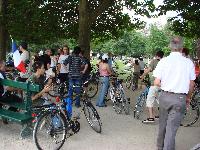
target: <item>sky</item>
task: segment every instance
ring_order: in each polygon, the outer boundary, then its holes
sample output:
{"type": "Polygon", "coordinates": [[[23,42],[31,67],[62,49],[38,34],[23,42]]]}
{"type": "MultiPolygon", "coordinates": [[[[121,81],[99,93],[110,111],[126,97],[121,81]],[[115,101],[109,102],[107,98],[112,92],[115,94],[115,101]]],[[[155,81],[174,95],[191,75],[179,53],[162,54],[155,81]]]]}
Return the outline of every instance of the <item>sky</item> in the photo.
{"type": "MultiPolygon", "coordinates": [[[[172,17],[177,15],[177,14],[176,12],[172,12],[171,10],[171,12],[167,12],[167,14],[162,16],[160,16],[157,18],[149,18],[137,15],[136,14],[135,16],[133,11],[130,11],[126,9],[125,8],[124,12],[129,14],[129,15],[134,18],[136,17],[141,19],[139,20],[145,21],[147,23],[146,26],[147,28],[150,24],[154,24],[156,23],[157,25],[164,26],[167,22],[167,18],[172,17]]],[[[154,3],[156,7],[162,4],[163,4],[163,0],[154,0],[154,3]]]]}

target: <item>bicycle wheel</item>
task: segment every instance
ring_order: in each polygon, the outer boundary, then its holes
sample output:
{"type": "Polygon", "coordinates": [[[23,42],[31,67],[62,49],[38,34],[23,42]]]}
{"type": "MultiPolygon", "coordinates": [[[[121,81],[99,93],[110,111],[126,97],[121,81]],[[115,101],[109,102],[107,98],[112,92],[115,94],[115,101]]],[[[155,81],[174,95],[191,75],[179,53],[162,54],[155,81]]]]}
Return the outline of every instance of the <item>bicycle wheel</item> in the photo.
{"type": "Polygon", "coordinates": [[[132,82],[132,76],[130,74],[126,79],[126,86],[129,90],[130,89],[132,82]]]}
{"type": "Polygon", "coordinates": [[[124,101],[124,111],[126,115],[129,115],[130,113],[130,98],[125,98],[124,101]]]}
{"type": "Polygon", "coordinates": [[[143,94],[139,96],[136,103],[134,111],[134,118],[139,119],[142,112],[143,112],[145,101],[146,103],[146,98],[145,94],[143,94]]]}
{"type": "Polygon", "coordinates": [[[58,88],[58,92],[61,96],[62,94],[62,97],[67,97],[68,91],[68,87],[67,83],[61,83],[58,88]]]}
{"type": "Polygon", "coordinates": [[[98,133],[101,133],[102,128],[101,127],[102,125],[99,114],[98,113],[94,106],[93,106],[91,102],[87,101],[84,101],[84,106],[83,108],[86,119],[91,127],[92,127],[92,129],[98,133]]]}
{"type": "Polygon", "coordinates": [[[187,127],[192,125],[196,123],[199,118],[199,108],[196,102],[192,102],[192,100],[189,106],[185,111],[185,114],[183,119],[181,123],[181,125],[187,127]]]}
{"type": "Polygon", "coordinates": [[[91,98],[92,98],[97,94],[98,90],[98,82],[95,80],[89,80],[88,84],[86,88],[86,92],[88,97],[91,98]]]}
{"type": "Polygon", "coordinates": [[[114,109],[116,113],[121,114],[123,109],[123,100],[121,90],[119,88],[115,88],[114,94],[113,109],[114,109]]]}
{"type": "Polygon", "coordinates": [[[33,134],[33,138],[36,145],[39,150],[43,150],[48,149],[48,150],[52,149],[55,150],[59,150],[63,145],[66,139],[67,123],[66,118],[63,113],[59,112],[49,112],[48,110],[48,112],[41,114],[41,115],[38,119],[34,127],[33,134]]]}

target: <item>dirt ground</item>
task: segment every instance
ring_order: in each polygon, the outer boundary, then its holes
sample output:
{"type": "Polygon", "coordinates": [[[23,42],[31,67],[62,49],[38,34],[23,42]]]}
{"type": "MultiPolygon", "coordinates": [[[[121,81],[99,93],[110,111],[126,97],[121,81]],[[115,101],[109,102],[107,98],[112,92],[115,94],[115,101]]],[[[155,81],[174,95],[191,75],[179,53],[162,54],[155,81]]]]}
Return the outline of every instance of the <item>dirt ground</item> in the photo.
{"type": "MultiPolygon", "coordinates": [[[[92,129],[88,124],[83,114],[81,114],[80,125],[81,123],[81,128],[79,132],[68,139],[67,140],[62,148],[62,149],[75,150],[156,150],[156,141],[158,129],[158,120],[156,123],[147,125],[141,123],[141,120],[134,119],[132,111],[130,115],[120,114],[120,115],[115,113],[112,107],[112,103],[109,101],[106,108],[97,108],[101,118],[102,124],[102,134],[95,133],[92,129]]],[[[4,125],[0,119],[0,150],[32,150],[37,149],[31,137],[22,140],[19,135],[21,126],[15,123],[9,123],[8,125],[4,125]]],[[[177,133],[176,140],[176,150],[189,150],[196,144],[200,143],[200,134],[199,121],[192,127],[180,127],[177,133]]],[[[130,91],[126,94],[131,98],[131,104],[133,108],[137,94],[139,93],[130,91]]],[[[95,105],[95,98],[94,100],[93,100],[95,105]]]]}

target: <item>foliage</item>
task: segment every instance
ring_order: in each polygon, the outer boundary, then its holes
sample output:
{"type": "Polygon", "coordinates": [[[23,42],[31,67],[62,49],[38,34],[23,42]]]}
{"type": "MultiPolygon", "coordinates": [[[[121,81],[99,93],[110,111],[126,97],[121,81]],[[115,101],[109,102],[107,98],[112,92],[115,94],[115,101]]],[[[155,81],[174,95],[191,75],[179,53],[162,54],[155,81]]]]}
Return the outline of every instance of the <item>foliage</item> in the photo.
{"type": "Polygon", "coordinates": [[[8,5],[6,19],[5,21],[10,35],[17,39],[23,39],[32,43],[40,44],[44,44],[48,41],[55,41],[61,38],[72,38],[77,39],[78,37],[79,20],[80,10],[79,6],[81,1],[85,1],[87,4],[87,8],[84,8],[89,12],[88,17],[91,25],[92,37],[98,37],[102,38],[114,36],[119,36],[121,29],[128,28],[133,28],[140,27],[144,24],[136,18],[133,18],[133,21],[131,23],[131,18],[126,14],[122,13],[123,8],[133,9],[136,14],[146,15],[149,16],[149,12],[153,12],[155,8],[153,4],[153,0],[148,0],[144,2],[139,2],[136,0],[109,0],[111,1],[103,0],[73,0],[69,1],[53,0],[7,0],[8,5]]]}
{"type": "Polygon", "coordinates": [[[168,54],[170,50],[169,49],[168,47],[170,38],[172,34],[166,25],[163,29],[159,29],[156,25],[151,25],[150,29],[150,33],[147,37],[147,41],[146,45],[147,53],[151,56],[155,54],[157,52],[155,51],[161,50],[165,51],[166,54],[168,54]]]}
{"type": "Polygon", "coordinates": [[[198,0],[164,0],[164,4],[160,6],[159,6],[158,10],[160,11],[160,15],[166,14],[167,11],[175,11],[179,14],[177,16],[170,19],[170,20],[172,23],[172,29],[177,33],[183,36],[189,37],[192,38],[199,38],[200,36],[200,30],[199,26],[200,22],[199,18],[200,14],[200,4],[198,0]]]}

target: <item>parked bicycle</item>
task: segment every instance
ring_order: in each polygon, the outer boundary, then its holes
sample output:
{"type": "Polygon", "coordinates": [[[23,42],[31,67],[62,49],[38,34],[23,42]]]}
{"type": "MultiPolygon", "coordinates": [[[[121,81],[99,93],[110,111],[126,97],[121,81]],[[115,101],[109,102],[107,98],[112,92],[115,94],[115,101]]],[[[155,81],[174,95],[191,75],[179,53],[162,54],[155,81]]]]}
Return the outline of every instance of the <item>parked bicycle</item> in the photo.
{"type": "MultiPolygon", "coordinates": [[[[116,76],[112,76],[111,79],[111,85],[108,91],[109,91],[109,93],[111,100],[113,103],[113,109],[114,109],[116,113],[121,114],[123,110],[127,115],[130,114],[130,98],[127,98],[122,84],[123,80],[122,79],[118,79],[118,77],[116,76]]],[[[124,73],[120,73],[121,75],[126,74],[124,73]]]]}
{"type": "Polygon", "coordinates": [[[136,101],[135,107],[134,110],[134,118],[139,119],[142,112],[143,112],[145,103],[146,103],[147,96],[149,91],[150,85],[151,85],[148,77],[147,77],[141,82],[145,82],[143,83],[147,86],[146,87],[143,91],[139,96],[136,101]]]}
{"type": "MultiPolygon", "coordinates": [[[[72,115],[67,109],[67,107],[71,104],[67,104],[66,98],[63,97],[63,95],[60,95],[60,98],[57,98],[57,102],[49,105],[40,106],[33,108],[33,111],[36,112],[36,123],[34,127],[33,133],[33,137],[34,141],[35,142],[38,149],[55,149],[57,150],[61,148],[65,141],[67,137],[69,137],[76,133],[80,130],[80,124],[78,120],[81,117],[79,116],[81,112],[84,112],[86,119],[93,130],[97,132],[97,133],[101,133],[101,126],[102,126],[99,114],[88,98],[84,90],[82,95],[81,93],[81,97],[83,104],[83,106],[78,116],[72,117],[70,116],[72,115]]],[[[74,86],[75,89],[78,86],[74,86]]]]}
{"type": "Polygon", "coordinates": [[[199,88],[200,86],[196,84],[191,100],[190,104],[189,105],[185,110],[185,114],[183,119],[181,123],[181,125],[186,127],[191,126],[197,122],[199,118],[200,114],[199,110],[200,102],[200,90],[199,88]]]}

